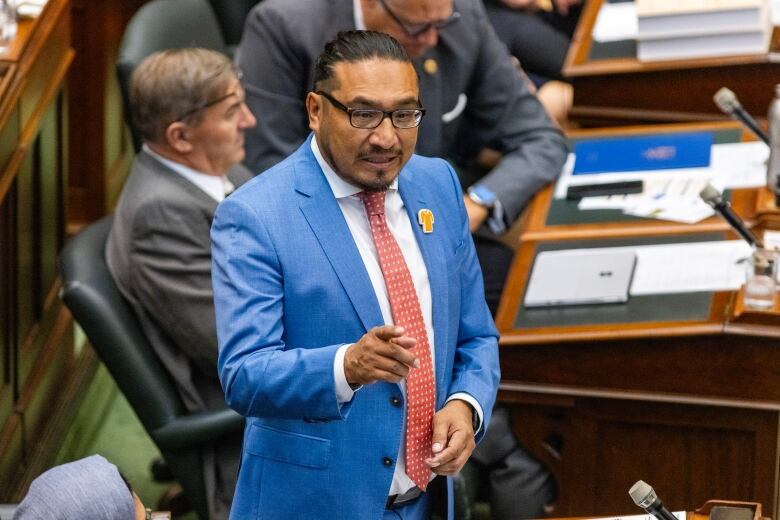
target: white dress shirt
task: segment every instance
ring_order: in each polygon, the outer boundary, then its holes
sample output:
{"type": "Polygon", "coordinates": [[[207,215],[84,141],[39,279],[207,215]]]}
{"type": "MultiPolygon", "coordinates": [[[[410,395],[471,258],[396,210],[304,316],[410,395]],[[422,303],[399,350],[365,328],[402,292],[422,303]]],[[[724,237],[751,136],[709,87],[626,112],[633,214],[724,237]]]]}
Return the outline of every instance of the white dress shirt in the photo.
{"type": "MultiPolygon", "coordinates": [[[[384,324],[394,324],[384,277],[381,270],[369,222],[363,202],[357,195],[364,190],[343,180],[324,159],[315,138],[311,140],[311,149],[337,201],[366,268],[382,314],[384,324]]],[[[389,229],[398,243],[410,272],[419,301],[431,350],[431,365],[435,367],[434,331],[432,324],[432,298],[426,267],[409,218],[397,188],[397,178],[388,188],[385,200],[385,217],[389,229]]],[[[341,404],[351,400],[355,392],[347,383],[343,361],[346,350],[351,344],[345,344],[338,350],[334,363],[337,398],[341,404]]],[[[401,494],[416,486],[405,472],[405,439],[402,438],[389,494],[401,494]]],[[[479,403],[470,395],[458,392],[447,399],[464,399],[477,411],[481,425],[483,415],[479,403]]],[[[405,379],[398,384],[405,398],[405,379]]],[[[404,413],[403,433],[406,430],[404,413]]]]}
{"type": "Polygon", "coordinates": [[[216,176],[203,173],[166,158],[153,151],[150,147],[144,144],[142,149],[154,158],[180,175],[195,185],[204,192],[218,202],[224,200],[226,193],[230,193],[235,187],[226,176],[216,176]]]}

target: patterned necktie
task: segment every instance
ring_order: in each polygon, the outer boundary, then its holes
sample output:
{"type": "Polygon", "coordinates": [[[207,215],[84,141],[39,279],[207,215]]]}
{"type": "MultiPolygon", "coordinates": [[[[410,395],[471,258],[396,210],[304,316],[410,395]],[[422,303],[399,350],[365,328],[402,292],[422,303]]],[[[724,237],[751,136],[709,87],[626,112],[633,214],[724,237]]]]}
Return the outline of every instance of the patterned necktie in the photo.
{"type": "Polygon", "coordinates": [[[420,368],[411,368],[406,378],[407,399],[406,450],[406,473],[420,489],[425,490],[430,478],[430,469],[424,462],[431,454],[432,432],[432,421],[434,409],[434,381],[430,346],[419,301],[410,272],[397,242],[388,228],[384,212],[385,190],[359,193],[364,204],[369,221],[381,268],[385,281],[391,309],[395,324],[404,327],[407,335],[416,339],[417,345],[412,351],[419,360],[420,368]]]}

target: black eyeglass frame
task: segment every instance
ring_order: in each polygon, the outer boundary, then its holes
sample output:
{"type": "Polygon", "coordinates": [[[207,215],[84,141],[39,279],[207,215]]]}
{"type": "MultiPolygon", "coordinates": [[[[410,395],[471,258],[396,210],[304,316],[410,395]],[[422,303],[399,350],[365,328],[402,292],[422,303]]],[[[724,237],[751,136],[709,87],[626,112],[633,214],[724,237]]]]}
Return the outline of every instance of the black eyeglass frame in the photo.
{"type": "Polygon", "coordinates": [[[461,16],[460,12],[456,9],[453,2],[453,13],[447,18],[442,20],[415,24],[411,24],[405,21],[399,16],[387,5],[386,0],[379,0],[379,2],[392,19],[396,22],[409,37],[415,38],[432,28],[440,30],[458,21],[461,16]]]}
{"type": "Polygon", "coordinates": [[[411,129],[419,126],[426,112],[426,108],[419,106],[415,108],[401,109],[396,109],[388,111],[370,108],[355,108],[349,107],[340,102],[331,95],[318,89],[315,93],[325,98],[335,107],[341,110],[347,114],[349,119],[350,125],[359,129],[374,129],[380,126],[385,118],[389,117],[394,127],[400,129],[411,129]],[[375,126],[366,127],[356,125],[353,119],[353,114],[358,112],[382,113],[382,117],[375,126]],[[406,127],[398,125],[393,117],[396,112],[419,112],[419,117],[414,117],[415,125],[406,127]]]}

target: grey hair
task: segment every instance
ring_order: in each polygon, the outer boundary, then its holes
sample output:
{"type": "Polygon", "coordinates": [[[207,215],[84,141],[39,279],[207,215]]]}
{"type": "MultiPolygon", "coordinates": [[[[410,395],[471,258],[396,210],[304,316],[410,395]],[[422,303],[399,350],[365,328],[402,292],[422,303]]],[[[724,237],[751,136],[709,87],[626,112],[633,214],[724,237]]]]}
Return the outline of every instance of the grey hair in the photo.
{"type": "Polygon", "coordinates": [[[218,52],[206,49],[193,48],[163,50],[149,56],[134,70],[131,81],[130,98],[133,122],[144,141],[163,142],[165,138],[165,131],[170,124],[180,119],[183,114],[192,114],[183,119],[187,124],[197,124],[203,115],[198,109],[209,101],[224,94],[235,74],[231,63],[228,57],[218,52]]]}

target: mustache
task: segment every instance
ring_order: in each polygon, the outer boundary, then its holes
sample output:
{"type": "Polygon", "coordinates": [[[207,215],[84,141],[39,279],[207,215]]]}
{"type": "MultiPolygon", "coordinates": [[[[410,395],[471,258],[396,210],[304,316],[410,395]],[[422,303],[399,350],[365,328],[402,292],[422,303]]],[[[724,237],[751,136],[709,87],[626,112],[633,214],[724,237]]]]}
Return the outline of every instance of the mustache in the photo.
{"type": "Polygon", "coordinates": [[[399,147],[394,147],[386,149],[373,145],[367,150],[363,151],[358,154],[358,159],[363,159],[379,155],[385,156],[390,155],[402,155],[402,149],[399,147]]]}

